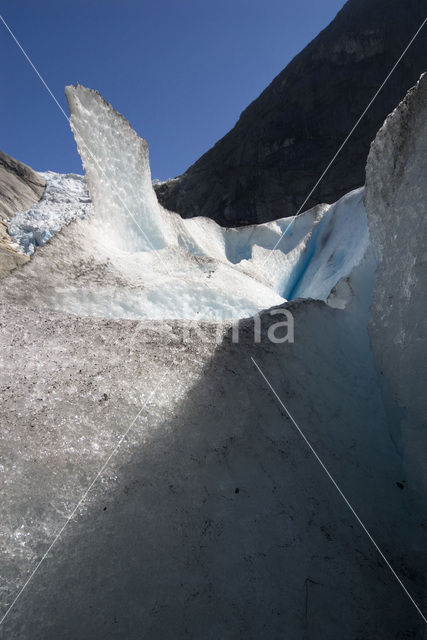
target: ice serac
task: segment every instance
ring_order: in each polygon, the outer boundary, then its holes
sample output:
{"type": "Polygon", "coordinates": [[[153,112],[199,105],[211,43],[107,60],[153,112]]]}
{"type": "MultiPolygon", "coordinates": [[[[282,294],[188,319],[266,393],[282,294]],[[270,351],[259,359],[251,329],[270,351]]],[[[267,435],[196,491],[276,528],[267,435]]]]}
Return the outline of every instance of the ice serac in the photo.
{"type": "Polygon", "coordinates": [[[141,317],[171,318],[226,319],[244,317],[283,302],[295,294],[325,299],[339,279],[348,275],[363,254],[367,239],[366,219],[360,190],[347,195],[335,206],[321,205],[294,220],[282,219],[271,223],[239,229],[223,228],[208,218],[186,220],[159,205],[152,186],[147,143],[134,131],[126,120],[95,91],[78,85],[66,89],[71,115],[71,124],[83,162],[94,211],[77,231],[84,236],[79,250],[92,258],[107,260],[112,281],[96,279],[92,290],[70,288],[50,297],[52,307],[83,315],[136,318],[141,317]],[[348,245],[348,252],[340,248],[341,244],[348,245]],[[111,291],[118,281],[122,286],[111,291]]]}
{"type": "Polygon", "coordinates": [[[427,477],[425,463],[427,452],[427,398],[425,372],[427,357],[427,327],[426,304],[427,278],[427,77],[425,73],[416,85],[386,120],[371,147],[366,169],[366,205],[372,242],[379,264],[377,271],[370,324],[372,346],[382,385],[382,389],[395,443],[402,455],[407,476],[412,488],[422,489],[424,496],[427,491],[427,477]]]}
{"type": "Polygon", "coordinates": [[[93,225],[102,225],[103,237],[119,248],[136,251],[140,250],[161,249],[170,243],[166,221],[161,219],[160,209],[152,187],[148,154],[148,146],[145,140],[137,135],[126,119],[115,111],[97,92],[78,85],[68,86],[65,91],[71,114],[70,121],[86,173],[87,180],[94,208],[93,225]],[[125,164],[126,172],[122,171],[125,164]]]}

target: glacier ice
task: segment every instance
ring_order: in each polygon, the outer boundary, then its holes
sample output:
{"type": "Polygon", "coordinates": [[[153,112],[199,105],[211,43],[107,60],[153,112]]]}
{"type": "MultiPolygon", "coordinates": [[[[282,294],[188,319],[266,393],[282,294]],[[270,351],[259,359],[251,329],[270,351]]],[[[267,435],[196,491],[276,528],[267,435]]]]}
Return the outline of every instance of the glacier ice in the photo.
{"type": "Polygon", "coordinates": [[[298,331],[296,343],[271,346],[265,338],[273,319],[268,312],[262,314],[262,344],[253,345],[250,320],[242,321],[241,342],[234,346],[227,334],[220,346],[196,338],[184,344],[178,322],[111,320],[60,314],[13,298],[16,290],[9,278],[2,286],[1,322],[4,327],[1,352],[3,393],[0,420],[8,416],[0,435],[5,471],[2,477],[2,524],[5,544],[1,587],[7,604],[30,572],[144,402],[149,401],[98,483],[5,622],[5,631],[12,640],[89,637],[95,639],[153,637],[240,637],[242,628],[246,638],[281,637],[287,629],[298,639],[308,630],[314,639],[320,626],[328,638],[341,637],[344,619],[349,636],[373,640],[389,640],[394,632],[416,634],[419,622],[352,518],[254,374],[250,356],[255,356],[342,486],[400,570],[411,570],[410,588],[421,588],[421,559],[414,562],[410,552],[418,529],[409,519],[404,493],[394,483],[401,478],[400,459],[390,438],[371,355],[366,324],[369,299],[363,300],[363,312],[354,327],[350,315],[359,300],[356,274],[351,277],[355,296],[344,313],[313,299],[289,303],[298,331]]]}
{"type": "MultiPolygon", "coordinates": [[[[420,482],[425,436],[417,397],[422,383],[422,277],[424,201],[424,133],[418,147],[409,136],[406,147],[393,132],[385,154],[379,137],[365,186],[332,205],[322,205],[296,218],[278,249],[269,254],[290,220],[227,231],[202,218],[184,221],[158,207],[151,197],[149,174],[138,178],[119,154],[127,150],[142,154],[144,171],[148,171],[147,149],[125,121],[94,93],[77,87],[74,125],[80,148],[87,137],[111,177],[137,222],[127,217],[90,155],[84,159],[94,206],[91,215],[68,224],[35,253],[31,261],[0,282],[1,369],[2,531],[4,543],[0,588],[3,612],[30,574],[131,422],[132,426],[119,449],[6,620],[5,636],[14,640],[140,638],[307,638],[422,639],[424,624],[294,430],[256,376],[250,357],[254,356],[418,602],[425,600],[425,493],[420,482]],[[183,340],[182,329],[191,326],[187,319],[241,316],[270,303],[273,298],[301,297],[283,304],[295,318],[296,342],[273,345],[266,339],[274,318],[269,310],[261,313],[261,343],[253,344],[253,319],[240,320],[240,344],[233,344],[226,326],[221,344],[216,345],[217,322],[205,322],[207,339],[183,340]],[[417,369],[411,377],[406,354],[417,348],[417,369]],[[392,259],[408,259],[410,283],[392,259]],[[401,305],[387,309],[395,288],[402,296],[401,305]],[[412,236],[399,205],[419,232],[412,236]],[[393,218],[391,235],[384,232],[390,210],[393,218]],[[405,150],[405,168],[398,164],[401,147],[405,150]],[[405,418],[395,431],[396,414],[405,418]],[[372,233],[369,247],[366,214],[372,233]],[[140,203],[137,190],[147,191],[140,203]]],[[[414,119],[422,134],[427,106],[419,101],[414,119]]]]}
{"type": "Polygon", "coordinates": [[[370,324],[370,334],[377,368],[381,373],[381,386],[390,422],[390,428],[395,444],[402,456],[406,476],[414,486],[422,487],[427,492],[426,458],[427,454],[427,398],[425,372],[427,357],[427,324],[425,308],[427,281],[426,269],[427,259],[427,74],[423,74],[417,84],[386,120],[371,147],[366,169],[367,181],[366,199],[369,216],[369,226],[379,265],[376,276],[370,324]]]}
{"type": "MultiPolygon", "coordinates": [[[[78,85],[65,88],[71,114],[70,120],[82,159],[94,204],[92,223],[97,229],[97,238],[103,238],[111,251],[115,247],[134,254],[150,250],[156,257],[157,262],[151,261],[153,270],[157,270],[160,260],[167,266],[170,255],[185,250],[188,264],[197,256],[210,260],[209,274],[221,271],[221,279],[231,279],[229,295],[234,296],[239,316],[247,315],[251,304],[239,304],[237,291],[245,292],[249,299],[256,292],[252,312],[283,302],[290,297],[310,297],[326,300],[333,286],[359,263],[366,250],[368,235],[362,188],[348,195],[334,206],[322,205],[296,219],[284,219],[266,224],[236,229],[224,229],[211,220],[204,218],[183,219],[175,213],[167,211],[158,203],[151,181],[147,143],[137,135],[126,120],[94,91],[78,85]],[[270,289],[261,294],[260,283],[270,289]],[[239,275],[231,275],[230,264],[239,275]]],[[[195,312],[204,317],[230,318],[226,294],[224,302],[215,278],[211,277],[205,297],[205,309],[210,308],[209,299],[218,301],[213,315],[204,313],[197,304],[195,312]]],[[[197,298],[203,295],[198,285],[197,298]]],[[[176,317],[188,317],[178,311],[176,317]]]]}
{"type": "Polygon", "coordinates": [[[26,254],[32,254],[36,247],[43,245],[65,225],[75,219],[84,218],[90,213],[91,204],[86,184],[84,177],[76,174],[61,174],[50,171],[39,173],[47,183],[41,200],[29,210],[15,214],[11,219],[8,226],[8,233],[26,254]]]}
{"type": "Polygon", "coordinates": [[[237,229],[227,229],[206,218],[183,219],[175,213],[166,210],[158,203],[151,181],[147,144],[117,112],[95,91],[78,85],[65,88],[71,114],[70,120],[82,159],[93,207],[90,214],[83,179],[77,176],[47,175],[48,187],[44,200],[30,212],[15,216],[10,228],[11,233],[27,249],[44,242],[75,214],[80,220],[56,241],[37,255],[26,274],[34,273],[35,280],[44,282],[43,288],[37,285],[33,293],[51,309],[84,316],[163,319],[230,320],[246,317],[294,297],[309,297],[326,300],[337,282],[348,275],[363,256],[367,244],[368,234],[362,187],[347,195],[334,205],[320,205],[298,217],[237,229]],[[71,252],[73,264],[61,269],[61,278],[51,272],[56,254],[67,252],[65,245],[71,242],[79,247],[71,252]],[[86,269],[82,278],[82,262],[103,265],[86,269]],[[97,274],[101,267],[105,276],[101,280],[97,274]]]}

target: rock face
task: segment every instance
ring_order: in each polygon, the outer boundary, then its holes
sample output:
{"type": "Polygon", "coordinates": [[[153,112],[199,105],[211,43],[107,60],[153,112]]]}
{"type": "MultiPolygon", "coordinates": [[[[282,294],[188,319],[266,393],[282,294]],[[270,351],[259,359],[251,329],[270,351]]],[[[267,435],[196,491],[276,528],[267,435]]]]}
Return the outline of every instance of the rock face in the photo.
{"type": "Polygon", "coordinates": [[[7,225],[10,217],[15,213],[26,210],[39,201],[44,191],[45,185],[45,180],[28,166],[0,151],[0,278],[4,276],[17,266],[28,261],[28,257],[19,252],[12,244],[11,239],[7,232],[7,225]]]}
{"type": "MultiPolygon", "coordinates": [[[[167,208],[187,217],[202,215],[210,217],[223,225],[234,226],[271,220],[295,214],[345,138],[426,16],[426,2],[420,0],[349,0],[330,25],[325,29],[277,76],[266,90],[243,112],[234,128],[180,177],[156,186],[157,198],[167,208]]],[[[347,192],[363,184],[365,166],[370,144],[385,118],[426,69],[427,28],[425,26],[369,110],[353,136],[306,205],[307,209],[320,202],[333,202],[347,192]]]]}
{"type": "Polygon", "coordinates": [[[405,99],[387,119],[372,145],[367,164],[366,202],[371,238],[379,261],[371,313],[370,334],[377,367],[381,373],[382,389],[393,437],[402,457],[409,484],[427,491],[427,476],[425,468],[425,459],[427,451],[427,395],[425,389],[425,367],[427,359],[427,323],[425,311],[425,294],[427,286],[427,155],[427,77],[425,73],[416,86],[408,94],[405,99]]]}
{"type": "Polygon", "coordinates": [[[19,211],[24,211],[40,200],[45,188],[45,180],[36,172],[24,163],[20,162],[0,151],[0,215],[2,218],[9,217],[13,214],[19,211]]]}

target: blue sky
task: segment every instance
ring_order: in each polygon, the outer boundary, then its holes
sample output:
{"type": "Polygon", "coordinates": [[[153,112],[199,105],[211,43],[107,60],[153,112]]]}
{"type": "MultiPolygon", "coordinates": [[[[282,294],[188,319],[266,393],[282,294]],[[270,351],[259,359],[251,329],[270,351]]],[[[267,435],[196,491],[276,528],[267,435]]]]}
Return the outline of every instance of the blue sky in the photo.
{"type": "MultiPolygon", "coordinates": [[[[338,0],[159,0],[0,0],[1,13],[68,114],[63,86],[77,82],[99,90],[149,143],[153,177],[164,179],[180,174],[234,125],[242,111],[313,37],[332,20],[345,1],[338,0]]],[[[67,122],[1,23],[0,26],[0,112],[1,134],[0,149],[37,169],[82,173],[81,163],[67,122]]]]}

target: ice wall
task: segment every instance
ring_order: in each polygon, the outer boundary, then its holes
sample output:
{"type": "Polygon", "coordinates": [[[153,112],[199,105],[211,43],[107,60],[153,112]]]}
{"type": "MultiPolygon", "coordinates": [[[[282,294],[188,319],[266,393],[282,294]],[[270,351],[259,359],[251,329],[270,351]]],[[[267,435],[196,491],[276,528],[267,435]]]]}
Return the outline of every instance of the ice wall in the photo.
{"type": "Polygon", "coordinates": [[[90,192],[94,207],[93,225],[97,227],[101,237],[113,245],[128,250],[146,250],[163,248],[167,243],[167,229],[160,218],[157,200],[152,188],[148,154],[148,146],[145,140],[139,137],[125,118],[116,112],[98,93],[77,85],[65,90],[71,113],[70,123],[75,136],[85,171],[90,192]]]}
{"type": "Polygon", "coordinates": [[[386,120],[371,147],[366,169],[366,204],[372,241],[379,263],[377,271],[370,325],[371,340],[395,443],[403,457],[411,488],[427,493],[427,474],[425,470],[427,451],[427,397],[425,375],[427,356],[427,323],[425,309],[427,282],[426,255],[427,235],[427,76],[425,73],[416,85],[386,120]]]}
{"type": "Polygon", "coordinates": [[[2,531],[4,543],[0,588],[0,611],[5,611],[129,425],[134,424],[100,479],[7,618],[3,636],[9,640],[83,639],[108,640],[231,638],[340,639],[387,640],[406,637],[421,640],[422,621],[295,430],[257,374],[250,357],[254,356],[413,594],[420,600],[426,564],[416,543],[416,528],[403,491],[395,485],[402,479],[399,458],[389,436],[368,340],[366,300],[355,299],[344,312],[312,300],[290,302],[296,329],[295,344],[272,345],[267,332],[277,317],[263,313],[261,342],[254,345],[252,320],[241,322],[239,344],[232,344],[230,334],[215,348],[215,324],[184,340],[185,325],[176,321],[140,322],[67,316],[28,305],[29,282],[20,281],[22,300],[11,299],[17,288],[9,278],[1,286],[0,324],[0,366],[3,394],[0,408],[2,464],[2,531]],[[361,305],[363,312],[349,327],[349,311],[361,305]]]}
{"type": "Polygon", "coordinates": [[[244,316],[280,303],[291,297],[312,297],[326,300],[331,290],[340,279],[347,276],[363,256],[367,244],[368,234],[361,189],[345,196],[336,206],[320,205],[295,219],[288,218],[265,224],[236,229],[225,229],[209,219],[200,217],[186,220],[160,206],[153,191],[146,141],[140,138],[125,119],[112,108],[96,91],[78,85],[65,88],[71,114],[71,123],[86,172],[94,210],[88,230],[93,246],[100,246],[117,263],[121,277],[133,282],[132,294],[123,290],[113,297],[111,292],[83,292],[73,298],[68,293],[59,300],[65,310],[88,315],[112,315],[116,317],[166,317],[220,319],[244,316]],[[144,274],[145,293],[135,289],[135,282],[144,274]],[[106,297],[115,301],[109,313],[105,303],[106,297]],[[199,268],[204,263],[208,270],[199,268]]]}

